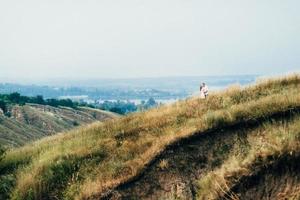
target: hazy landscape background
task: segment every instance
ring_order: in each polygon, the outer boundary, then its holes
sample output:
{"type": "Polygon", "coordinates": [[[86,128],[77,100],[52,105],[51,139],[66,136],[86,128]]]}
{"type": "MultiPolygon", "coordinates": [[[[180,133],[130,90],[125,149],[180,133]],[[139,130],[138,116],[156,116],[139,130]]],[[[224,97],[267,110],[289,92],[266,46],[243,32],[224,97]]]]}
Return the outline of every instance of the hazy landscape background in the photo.
{"type": "Polygon", "coordinates": [[[63,199],[68,200],[133,199],[300,199],[300,73],[300,33],[300,0],[292,0],[112,0],[0,0],[0,200],[22,200],[63,199]],[[209,87],[208,97],[205,86],[199,96],[199,87],[204,81],[209,87]],[[224,91],[229,85],[236,85],[224,91]],[[256,83],[260,78],[268,78],[256,83]]]}
{"type": "Polygon", "coordinates": [[[55,82],[46,82],[43,84],[32,84],[28,85],[24,84],[6,83],[0,84],[0,93],[6,93],[19,92],[21,95],[30,96],[42,95],[46,98],[69,98],[73,100],[83,100],[89,102],[100,100],[109,100],[113,101],[120,100],[138,101],[153,98],[157,101],[162,102],[166,102],[185,98],[192,95],[198,95],[200,83],[204,82],[208,85],[211,91],[214,91],[222,89],[230,85],[235,84],[246,85],[254,82],[259,75],[243,75],[239,76],[223,76],[181,77],[144,78],[134,79],[102,79],[80,80],[58,80],[55,82]]]}

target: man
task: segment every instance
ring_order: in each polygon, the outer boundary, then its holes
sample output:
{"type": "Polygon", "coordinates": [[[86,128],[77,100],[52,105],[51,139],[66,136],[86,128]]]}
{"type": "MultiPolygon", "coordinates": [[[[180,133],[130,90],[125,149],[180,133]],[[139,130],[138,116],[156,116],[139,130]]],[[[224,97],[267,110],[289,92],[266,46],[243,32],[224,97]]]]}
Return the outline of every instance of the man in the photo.
{"type": "Polygon", "coordinates": [[[201,88],[201,92],[203,93],[205,98],[209,97],[208,96],[208,88],[206,84],[204,83],[201,84],[203,85],[199,88],[201,88]]]}

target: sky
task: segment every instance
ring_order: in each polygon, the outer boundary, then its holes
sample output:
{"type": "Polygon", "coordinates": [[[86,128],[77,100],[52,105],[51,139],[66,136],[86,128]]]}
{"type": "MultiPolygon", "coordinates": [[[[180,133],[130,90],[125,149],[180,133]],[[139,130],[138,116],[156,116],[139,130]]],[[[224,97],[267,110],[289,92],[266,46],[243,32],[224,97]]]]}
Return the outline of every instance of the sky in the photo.
{"type": "Polygon", "coordinates": [[[165,0],[25,0],[0,0],[0,79],[5,80],[39,80],[61,78],[83,79],[96,78],[125,78],[224,75],[257,74],[277,74],[296,71],[300,71],[300,0],[294,0],[165,0]]]}

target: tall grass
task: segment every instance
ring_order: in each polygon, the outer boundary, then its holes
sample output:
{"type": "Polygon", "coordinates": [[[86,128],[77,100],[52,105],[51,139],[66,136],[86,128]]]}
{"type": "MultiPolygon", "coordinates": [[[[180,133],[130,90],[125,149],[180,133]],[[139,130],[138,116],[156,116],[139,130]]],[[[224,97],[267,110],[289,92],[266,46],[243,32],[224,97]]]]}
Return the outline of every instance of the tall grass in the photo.
{"type": "Polygon", "coordinates": [[[300,107],[300,75],[295,75],[287,77],[266,81],[259,84],[245,88],[232,88],[222,92],[213,94],[206,100],[192,98],[145,112],[133,114],[123,118],[109,121],[102,124],[97,123],[69,132],[53,136],[9,152],[0,165],[0,169],[7,173],[14,174],[15,184],[11,189],[10,198],[15,199],[39,199],[44,198],[87,199],[100,196],[112,188],[139,174],[147,164],[157,155],[164,150],[166,146],[182,138],[210,130],[271,116],[276,113],[300,107]]]}
{"type": "Polygon", "coordinates": [[[247,135],[250,148],[247,154],[242,156],[237,153],[239,152],[232,153],[230,158],[228,159],[217,169],[208,173],[198,181],[197,199],[205,200],[206,199],[217,199],[226,195],[228,199],[240,199],[236,194],[230,192],[230,189],[238,182],[241,177],[249,176],[256,171],[261,168],[285,155],[299,154],[300,150],[300,117],[298,116],[290,122],[285,124],[277,123],[268,123],[258,130],[247,135]]]}

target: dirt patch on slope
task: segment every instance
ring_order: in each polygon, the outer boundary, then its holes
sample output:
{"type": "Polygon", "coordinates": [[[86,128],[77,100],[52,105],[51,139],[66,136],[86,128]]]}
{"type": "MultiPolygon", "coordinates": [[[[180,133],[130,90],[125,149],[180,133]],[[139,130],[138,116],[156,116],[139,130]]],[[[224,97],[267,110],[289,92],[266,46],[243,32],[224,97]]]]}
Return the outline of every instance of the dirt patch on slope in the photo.
{"type": "MultiPolygon", "coordinates": [[[[123,199],[196,199],[197,185],[197,181],[209,172],[214,170],[222,165],[230,155],[238,154],[240,156],[247,155],[251,147],[248,141],[248,136],[258,137],[259,134],[263,134],[264,128],[261,123],[269,119],[258,120],[250,124],[246,123],[221,129],[194,135],[192,137],[184,139],[168,147],[162,154],[155,158],[149,166],[137,177],[121,185],[108,193],[101,199],[112,199],[116,200],[123,199]]],[[[282,113],[271,117],[272,121],[276,120],[279,125],[292,118],[293,114],[292,112],[289,113],[282,113]]],[[[273,182],[282,179],[278,175],[279,179],[275,176],[273,182]]],[[[286,177],[294,176],[288,173],[286,177]]],[[[292,172],[299,173],[292,169],[292,172]]],[[[241,197],[243,195],[241,190],[241,197]]]]}
{"type": "MultiPolygon", "coordinates": [[[[255,170],[253,175],[241,178],[239,182],[232,188],[229,194],[235,194],[235,196],[241,199],[251,200],[255,200],[260,199],[260,200],[283,199],[300,199],[300,156],[292,156],[288,155],[290,156],[285,156],[280,159],[261,168],[255,170]]],[[[219,199],[230,199],[228,194],[219,199]]]]}
{"type": "Polygon", "coordinates": [[[242,148],[246,154],[248,150],[248,143],[246,135],[250,128],[240,128],[242,127],[227,131],[220,130],[210,134],[205,134],[196,136],[188,140],[170,147],[145,171],[138,180],[131,182],[119,187],[104,199],[186,199],[194,199],[196,190],[195,181],[200,179],[204,174],[220,166],[222,163],[235,148],[242,148]]]}

